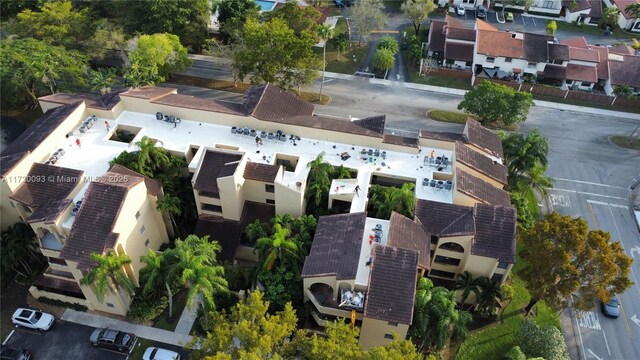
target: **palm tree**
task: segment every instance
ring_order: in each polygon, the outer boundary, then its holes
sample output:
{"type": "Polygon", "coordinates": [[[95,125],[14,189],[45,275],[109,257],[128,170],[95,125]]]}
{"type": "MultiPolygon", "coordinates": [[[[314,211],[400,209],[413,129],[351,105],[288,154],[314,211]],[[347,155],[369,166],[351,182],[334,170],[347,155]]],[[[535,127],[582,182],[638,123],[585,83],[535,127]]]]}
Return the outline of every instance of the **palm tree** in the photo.
{"type": "Polygon", "coordinates": [[[336,47],[337,51],[337,56],[336,60],[340,60],[340,54],[346,52],[349,43],[349,39],[348,34],[343,32],[343,33],[338,34],[334,39],[334,46],[336,47]]]}
{"type": "Polygon", "coordinates": [[[2,276],[5,277],[12,275],[10,273],[19,274],[27,279],[32,273],[31,264],[31,260],[36,260],[42,264],[41,257],[38,251],[38,244],[35,234],[30,226],[24,223],[17,223],[3,230],[0,237],[0,252],[2,271],[2,276]]]}
{"type": "Polygon", "coordinates": [[[276,227],[274,226],[279,225],[284,228],[289,228],[290,224],[294,221],[290,214],[276,214],[274,218],[272,219],[273,227],[274,232],[276,227]]]}
{"type": "Polygon", "coordinates": [[[298,243],[299,247],[299,258],[304,260],[304,257],[308,255],[310,247],[311,246],[317,225],[317,220],[314,216],[310,215],[302,215],[304,216],[294,219],[292,226],[292,233],[295,233],[294,240],[298,243]]]}
{"type": "Polygon", "coordinates": [[[145,264],[145,267],[141,269],[140,274],[141,281],[144,283],[143,291],[143,295],[148,295],[153,293],[157,290],[159,286],[165,286],[169,302],[169,318],[172,318],[172,298],[173,294],[171,288],[175,281],[175,273],[177,261],[171,249],[167,249],[163,252],[159,253],[149,249],[147,255],[140,257],[141,262],[145,264]]]}
{"type": "Polygon", "coordinates": [[[257,239],[269,236],[267,229],[268,224],[262,223],[258,218],[255,222],[248,224],[245,230],[246,235],[249,240],[254,244],[257,239]]]}
{"type": "Polygon", "coordinates": [[[322,97],[322,93],[325,76],[326,64],[326,49],[327,41],[332,38],[334,34],[334,30],[329,24],[323,24],[318,27],[318,34],[322,41],[324,41],[323,50],[323,66],[322,79],[319,94],[319,102],[321,102],[322,97]]]}
{"type": "Polygon", "coordinates": [[[414,184],[410,183],[404,183],[401,188],[379,186],[375,185],[370,187],[371,196],[370,201],[373,210],[378,218],[389,219],[393,210],[409,218],[413,218],[414,214],[415,206],[414,184]]]}
{"type": "Polygon", "coordinates": [[[175,233],[177,237],[180,237],[180,230],[178,227],[173,214],[180,216],[182,212],[181,205],[181,200],[177,197],[167,193],[164,197],[158,200],[156,205],[158,210],[164,215],[168,215],[170,219],[175,233]]]}
{"type": "Polygon", "coordinates": [[[298,244],[293,240],[289,238],[290,230],[281,226],[280,224],[274,224],[273,233],[270,237],[264,237],[257,240],[255,249],[259,251],[261,259],[264,261],[264,269],[271,270],[277,261],[282,262],[285,257],[298,258],[298,244]]]}
{"type": "Polygon", "coordinates": [[[520,177],[518,186],[520,187],[521,193],[524,196],[528,188],[531,188],[539,193],[545,198],[548,194],[548,190],[553,187],[553,181],[550,177],[545,175],[548,165],[541,165],[539,161],[536,160],[533,167],[528,171],[520,177]]]}
{"type": "Polygon", "coordinates": [[[453,289],[461,291],[461,302],[460,307],[461,309],[472,291],[477,297],[480,293],[480,282],[479,278],[474,279],[471,273],[465,270],[458,278],[453,289]]]}
{"type": "Polygon", "coordinates": [[[177,239],[174,251],[178,259],[177,268],[181,284],[188,289],[187,298],[187,304],[190,309],[192,308],[197,295],[200,294],[204,300],[204,304],[210,309],[215,309],[214,294],[228,292],[228,284],[224,277],[224,268],[217,263],[216,259],[216,255],[221,249],[220,245],[215,241],[209,241],[207,236],[200,238],[194,235],[190,235],[184,240],[177,239]]]}
{"type": "Polygon", "coordinates": [[[322,203],[323,198],[325,198],[329,191],[331,185],[330,174],[333,168],[329,163],[324,162],[324,151],[308,164],[309,170],[308,181],[308,185],[305,196],[309,199],[313,198],[316,207],[320,207],[322,203]]]}
{"type": "Polygon", "coordinates": [[[331,176],[331,178],[340,179],[348,179],[352,177],[351,172],[348,168],[346,168],[342,165],[338,166],[340,167],[332,167],[331,176]]]}
{"type": "Polygon", "coordinates": [[[491,314],[495,311],[497,304],[497,300],[503,300],[501,285],[499,281],[492,280],[486,277],[481,277],[479,282],[481,291],[478,297],[478,304],[480,308],[490,314],[491,314]]]}
{"type": "Polygon", "coordinates": [[[633,3],[629,5],[628,4],[625,8],[625,11],[626,13],[631,15],[633,19],[634,18],[640,18],[640,3],[633,3]]]}
{"type": "Polygon", "coordinates": [[[97,253],[91,253],[90,257],[97,265],[93,266],[84,276],[79,282],[83,285],[94,285],[96,296],[99,302],[103,302],[105,296],[109,290],[115,294],[119,294],[122,298],[121,289],[125,290],[127,294],[132,295],[135,287],[132,281],[122,268],[131,263],[131,259],[125,254],[120,255],[113,250],[108,250],[104,256],[97,253]]]}
{"type": "Polygon", "coordinates": [[[90,71],[91,77],[90,82],[92,86],[92,90],[98,91],[103,95],[107,93],[111,92],[112,86],[118,83],[117,74],[117,68],[109,68],[105,69],[100,69],[96,71],[90,71]]]}
{"type": "Polygon", "coordinates": [[[166,165],[170,164],[171,161],[166,150],[156,146],[157,141],[148,137],[144,136],[136,145],[139,149],[136,166],[136,170],[140,173],[146,176],[153,177],[156,170],[166,165]]]}

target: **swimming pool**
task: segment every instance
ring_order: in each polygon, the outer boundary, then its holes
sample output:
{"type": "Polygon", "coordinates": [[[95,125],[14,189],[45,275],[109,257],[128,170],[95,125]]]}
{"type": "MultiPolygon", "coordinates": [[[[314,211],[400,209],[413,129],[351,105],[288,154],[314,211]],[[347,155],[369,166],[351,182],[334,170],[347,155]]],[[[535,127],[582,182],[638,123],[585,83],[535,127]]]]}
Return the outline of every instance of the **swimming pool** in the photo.
{"type": "Polygon", "coordinates": [[[255,1],[260,7],[262,11],[270,11],[275,7],[276,3],[276,2],[271,1],[259,0],[255,0],[255,1]]]}

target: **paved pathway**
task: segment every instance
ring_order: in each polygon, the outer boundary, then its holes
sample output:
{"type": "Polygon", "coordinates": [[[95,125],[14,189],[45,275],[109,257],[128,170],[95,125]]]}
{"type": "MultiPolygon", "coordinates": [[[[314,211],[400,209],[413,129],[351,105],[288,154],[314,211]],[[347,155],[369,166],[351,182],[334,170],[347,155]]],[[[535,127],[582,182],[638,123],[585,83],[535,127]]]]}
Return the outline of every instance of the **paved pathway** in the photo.
{"type": "Polygon", "coordinates": [[[197,316],[197,310],[200,306],[202,301],[200,293],[195,298],[193,305],[191,309],[186,305],[175,329],[175,333],[188,335],[190,333],[197,316]]]}

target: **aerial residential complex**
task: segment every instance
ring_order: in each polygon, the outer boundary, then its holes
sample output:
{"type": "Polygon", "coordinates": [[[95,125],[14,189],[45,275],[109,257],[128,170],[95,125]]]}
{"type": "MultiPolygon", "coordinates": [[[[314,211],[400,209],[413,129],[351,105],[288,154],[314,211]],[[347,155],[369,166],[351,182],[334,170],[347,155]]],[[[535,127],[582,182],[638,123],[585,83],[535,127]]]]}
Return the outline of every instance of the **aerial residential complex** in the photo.
{"type": "Polygon", "coordinates": [[[248,90],[243,103],[225,102],[178,94],[176,89],[157,87],[130,89],[102,96],[54,94],[39,99],[45,114],[2,153],[2,227],[21,220],[30,224],[37,234],[41,249],[50,266],[31,288],[31,294],[82,304],[89,308],[122,315],[127,312],[131,299],[117,289],[100,303],[92,286],[80,285],[80,279],[94,264],[89,254],[113,251],[131,256],[132,263],[124,269],[137,286],[141,258],[149,249],[158,250],[171,236],[169,222],[155,207],[164,194],[159,183],[118,165],[110,167],[109,162],[124,150],[137,151],[135,143],[145,136],[156,140],[158,145],[187,160],[199,216],[195,233],[219,241],[222,247],[221,260],[252,260],[255,254],[241,242],[244,227],[256,219],[267,221],[277,214],[303,215],[308,207],[305,197],[310,162],[322,153],[326,162],[350,169],[355,177],[332,181],[327,205],[340,213],[320,218],[313,243],[302,272],[305,299],[314,305],[313,316],[319,325],[335,317],[353,318],[361,328],[360,343],[365,348],[390,342],[394,332],[404,338],[412,321],[416,282],[423,275],[442,282],[453,281],[463,271],[504,282],[515,261],[515,212],[503,187],[508,183],[499,136],[470,119],[462,133],[443,133],[422,129],[417,139],[384,133],[385,116],[351,120],[315,116],[313,106],[268,83],[248,90]],[[374,218],[367,211],[370,185],[399,186],[405,183],[415,184],[416,209],[414,219],[394,212],[389,220],[374,218]],[[115,134],[123,131],[134,136],[130,142],[123,142],[115,134]]]}

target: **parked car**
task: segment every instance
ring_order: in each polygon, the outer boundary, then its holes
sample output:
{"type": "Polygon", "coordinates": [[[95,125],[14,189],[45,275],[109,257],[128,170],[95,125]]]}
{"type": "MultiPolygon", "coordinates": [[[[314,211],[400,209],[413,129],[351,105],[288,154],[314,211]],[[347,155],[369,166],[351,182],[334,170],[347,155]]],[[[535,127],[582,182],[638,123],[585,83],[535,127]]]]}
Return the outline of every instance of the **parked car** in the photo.
{"type": "Polygon", "coordinates": [[[134,333],[129,333],[107,328],[103,328],[101,329],[95,329],[90,336],[90,341],[92,345],[114,350],[129,352],[132,350],[137,341],[137,337],[134,333]]]}
{"type": "Polygon", "coordinates": [[[477,18],[481,18],[482,19],[486,18],[486,10],[483,5],[479,5],[476,12],[477,18]]]}
{"type": "Polygon", "coordinates": [[[608,317],[614,318],[618,318],[620,314],[620,305],[618,300],[616,297],[612,297],[610,301],[607,303],[601,303],[601,310],[604,315],[608,317]]]}
{"type": "Polygon", "coordinates": [[[0,349],[0,359],[5,360],[28,360],[31,358],[31,354],[28,350],[21,348],[17,348],[3,345],[0,349]]]}
{"type": "Polygon", "coordinates": [[[55,319],[53,315],[30,309],[24,308],[18,308],[12,316],[12,320],[13,324],[27,328],[45,331],[49,330],[53,324],[55,319]]]}
{"type": "Polygon", "coordinates": [[[143,360],[181,360],[180,355],[176,352],[170,350],[154,347],[148,347],[145,351],[143,355],[143,360]]]}
{"type": "Polygon", "coordinates": [[[456,11],[457,15],[462,16],[464,16],[466,12],[466,9],[462,3],[461,3],[457,5],[456,6],[456,11]]]}
{"type": "Polygon", "coordinates": [[[514,20],[514,16],[512,12],[506,12],[505,15],[505,20],[509,22],[513,22],[514,20]]]}
{"type": "Polygon", "coordinates": [[[340,0],[336,0],[334,1],[337,7],[339,8],[343,7],[343,2],[340,0]]]}

